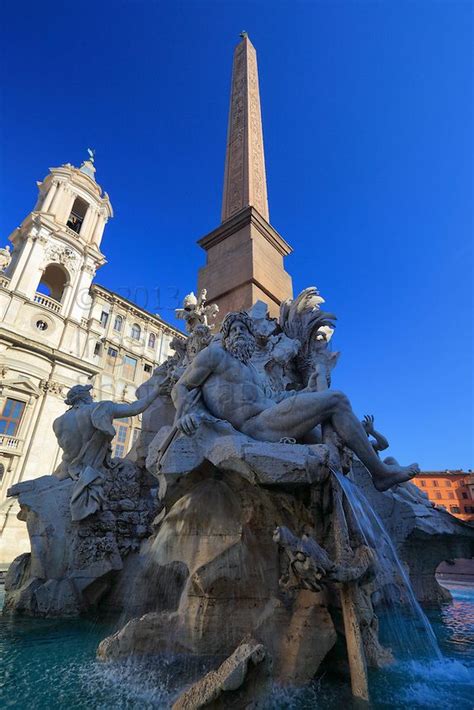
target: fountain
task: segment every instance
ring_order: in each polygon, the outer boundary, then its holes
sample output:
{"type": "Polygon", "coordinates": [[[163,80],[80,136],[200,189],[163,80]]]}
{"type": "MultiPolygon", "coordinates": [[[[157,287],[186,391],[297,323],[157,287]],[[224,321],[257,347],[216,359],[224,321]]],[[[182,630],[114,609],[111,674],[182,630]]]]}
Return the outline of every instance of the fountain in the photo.
{"type": "Polygon", "coordinates": [[[14,560],[7,575],[4,613],[49,617],[74,617],[94,610],[101,615],[120,613],[120,627],[101,641],[96,655],[105,663],[119,663],[131,658],[184,659],[184,676],[176,683],[173,708],[246,707],[271,692],[271,686],[306,686],[326,663],[349,671],[352,694],[358,701],[369,702],[369,668],[386,669],[402,652],[436,661],[441,657],[433,632],[414,595],[408,575],[383,522],[357,482],[361,460],[371,475],[369,484],[376,498],[422,511],[425,518],[436,515],[409,480],[419,470],[415,464],[403,468],[393,457],[382,461],[366,426],[355,417],[346,396],[331,388],[331,374],[339,355],[329,349],[335,317],[320,309],[323,301],[315,287],[282,304],[279,321],[269,316],[265,303],[257,302],[249,311],[227,314],[218,333],[212,333],[216,308],[206,303],[206,294],[188,296],[179,314],[186,322],[188,340],[175,342],[175,353],[139,388],[135,404],[94,403],[87,386],[72,387],[66,401],[71,408],[55,422],[54,430],[65,455],[54,474],[14,485],[9,494],[18,498],[31,541],[31,552],[14,560]],[[113,419],[143,412],[142,433],[126,459],[110,459],[113,419]],[[379,610],[390,619],[388,641],[379,637],[379,610]],[[402,634],[399,614],[409,616],[408,633],[402,634]],[[196,678],[196,658],[201,669],[196,678]]]}

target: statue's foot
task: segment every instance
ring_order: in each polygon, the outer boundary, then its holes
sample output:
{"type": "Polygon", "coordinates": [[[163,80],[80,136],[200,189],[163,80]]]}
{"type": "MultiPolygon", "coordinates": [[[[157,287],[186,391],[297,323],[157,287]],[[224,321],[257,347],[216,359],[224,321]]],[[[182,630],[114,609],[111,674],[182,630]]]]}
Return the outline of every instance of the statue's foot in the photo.
{"type": "Polygon", "coordinates": [[[401,466],[398,464],[385,464],[386,473],[376,478],[374,476],[373,479],[374,485],[377,490],[382,492],[387,490],[395,485],[408,481],[414,477],[420,470],[418,464],[415,463],[408,466],[401,466]]]}

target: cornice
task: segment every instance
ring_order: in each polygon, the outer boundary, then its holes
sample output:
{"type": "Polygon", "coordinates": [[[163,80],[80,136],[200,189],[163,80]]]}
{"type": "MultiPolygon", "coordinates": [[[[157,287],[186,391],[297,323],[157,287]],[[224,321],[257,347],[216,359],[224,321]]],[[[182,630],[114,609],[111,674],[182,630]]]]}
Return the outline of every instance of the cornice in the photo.
{"type": "MultiPolygon", "coordinates": [[[[281,303],[268,289],[255,278],[250,278],[243,282],[238,284],[238,288],[248,285],[253,285],[260,289],[269,299],[279,307],[280,307],[281,303]]],[[[219,293],[218,298],[222,298],[226,296],[226,295],[235,291],[235,287],[231,287],[231,288],[219,293]]]]}
{"type": "Polygon", "coordinates": [[[132,302],[116,293],[109,290],[105,287],[95,283],[91,285],[90,291],[92,296],[95,294],[100,295],[103,299],[112,304],[121,306],[126,312],[158,327],[166,333],[170,335],[177,336],[184,339],[187,337],[182,332],[167,323],[158,316],[151,313],[141,308],[132,302]]]}
{"type": "Polygon", "coordinates": [[[251,206],[246,208],[224,222],[217,228],[196,242],[207,251],[219,243],[249,224],[255,227],[264,238],[283,256],[287,256],[293,251],[292,248],[281,236],[260,214],[254,207],[251,206]]]}
{"type": "Polygon", "coordinates": [[[100,373],[102,369],[71,354],[62,352],[56,349],[32,340],[23,336],[20,337],[5,328],[0,323],[0,339],[5,340],[19,349],[37,354],[42,356],[50,362],[63,364],[76,369],[87,374],[89,376],[94,376],[100,373]]]}

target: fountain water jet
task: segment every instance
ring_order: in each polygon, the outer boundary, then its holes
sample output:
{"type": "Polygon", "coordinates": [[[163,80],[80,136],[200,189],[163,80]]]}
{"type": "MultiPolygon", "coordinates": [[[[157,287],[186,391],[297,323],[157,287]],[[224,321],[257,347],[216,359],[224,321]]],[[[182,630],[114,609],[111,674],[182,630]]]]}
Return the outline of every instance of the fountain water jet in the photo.
{"type": "Polygon", "coordinates": [[[358,487],[346,477],[337,471],[333,472],[345,495],[345,502],[350,508],[353,518],[366,544],[374,550],[376,558],[376,572],[381,578],[378,604],[384,603],[391,613],[388,617],[392,636],[398,635],[399,652],[403,648],[409,657],[415,659],[421,653],[431,659],[442,660],[442,655],[433,630],[424,612],[416,599],[408,576],[399,558],[392,541],[379,517],[358,487]],[[401,636],[401,630],[406,626],[400,622],[400,608],[404,608],[413,621],[401,636]],[[398,600],[388,591],[394,587],[401,593],[398,600]],[[391,579],[392,587],[388,586],[391,579]]]}

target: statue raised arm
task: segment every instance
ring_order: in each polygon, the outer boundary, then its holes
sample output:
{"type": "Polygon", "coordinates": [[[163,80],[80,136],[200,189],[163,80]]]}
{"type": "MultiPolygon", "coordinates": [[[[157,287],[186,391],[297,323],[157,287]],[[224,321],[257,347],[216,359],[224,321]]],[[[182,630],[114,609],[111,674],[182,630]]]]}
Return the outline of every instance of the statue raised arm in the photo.
{"type": "Polygon", "coordinates": [[[53,429],[60,447],[63,451],[62,461],[53,475],[63,479],[68,477],[77,480],[71,499],[71,512],[73,520],[80,520],[87,517],[100,508],[102,497],[102,482],[106,468],[112,468],[111,455],[111,442],[116,433],[113,424],[113,419],[130,417],[142,413],[152,403],[159,393],[159,385],[155,385],[146,396],[131,403],[116,403],[112,401],[94,402],[90,392],[92,385],[76,385],[69,390],[65,403],[71,405],[69,409],[54,421],[53,429]]]}

